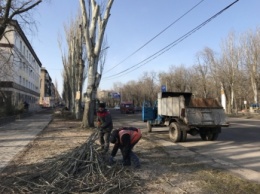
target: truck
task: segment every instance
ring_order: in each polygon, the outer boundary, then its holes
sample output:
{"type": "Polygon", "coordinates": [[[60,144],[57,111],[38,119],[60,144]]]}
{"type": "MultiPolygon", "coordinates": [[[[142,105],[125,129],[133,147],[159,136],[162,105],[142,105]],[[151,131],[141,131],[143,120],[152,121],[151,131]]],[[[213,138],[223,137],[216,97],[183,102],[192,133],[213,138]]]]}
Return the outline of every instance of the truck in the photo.
{"type": "Polygon", "coordinates": [[[158,126],[162,127],[167,125],[169,128],[169,135],[170,139],[174,142],[185,142],[187,138],[187,133],[193,136],[200,135],[201,139],[205,141],[212,141],[216,140],[221,132],[221,127],[228,127],[229,125],[223,108],[217,100],[212,98],[197,98],[193,97],[192,93],[186,92],[160,92],[156,101],[153,105],[149,102],[144,102],[142,108],[142,120],[147,123],[148,132],[152,132],[152,128],[158,126]]]}

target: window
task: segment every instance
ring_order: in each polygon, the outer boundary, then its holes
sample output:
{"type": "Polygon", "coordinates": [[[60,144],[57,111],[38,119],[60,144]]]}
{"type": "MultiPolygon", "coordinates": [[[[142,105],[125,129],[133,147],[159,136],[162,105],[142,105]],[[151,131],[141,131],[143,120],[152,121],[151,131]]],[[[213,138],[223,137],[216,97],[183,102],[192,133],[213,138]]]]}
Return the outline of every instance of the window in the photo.
{"type": "Polygon", "coordinates": [[[20,39],[20,50],[22,53],[22,41],[20,39]]]}

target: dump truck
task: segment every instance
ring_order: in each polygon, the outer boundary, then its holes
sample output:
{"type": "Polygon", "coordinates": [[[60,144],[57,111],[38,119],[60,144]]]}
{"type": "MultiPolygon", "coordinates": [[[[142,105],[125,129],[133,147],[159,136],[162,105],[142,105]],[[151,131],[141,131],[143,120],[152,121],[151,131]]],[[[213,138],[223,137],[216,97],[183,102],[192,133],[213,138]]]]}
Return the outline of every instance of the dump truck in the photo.
{"type": "Polygon", "coordinates": [[[228,127],[229,125],[223,108],[217,100],[212,98],[194,98],[192,93],[184,92],[160,92],[156,101],[152,106],[150,102],[144,102],[142,109],[142,120],[147,123],[148,132],[152,132],[152,128],[158,126],[169,126],[169,135],[170,139],[174,142],[184,142],[187,138],[187,133],[193,136],[200,135],[201,139],[205,141],[212,141],[216,140],[221,132],[221,127],[228,127]]]}

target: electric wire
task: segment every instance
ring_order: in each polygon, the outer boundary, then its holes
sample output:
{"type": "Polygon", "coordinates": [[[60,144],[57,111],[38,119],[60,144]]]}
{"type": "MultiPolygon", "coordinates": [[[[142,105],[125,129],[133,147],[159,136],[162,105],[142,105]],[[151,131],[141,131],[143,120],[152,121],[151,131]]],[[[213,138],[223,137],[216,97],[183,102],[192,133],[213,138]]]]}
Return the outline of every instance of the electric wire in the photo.
{"type": "Polygon", "coordinates": [[[135,51],[120,62],[114,66],[112,67],[103,74],[105,74],[109,72],[119,65],[126,61],[128,59],[139,51],[155,39],[168,29],[173,25],[183,18],[183,17],[189,13],[204,1],[206,0],[202,0],[199,2],[191,8],[178,18],[165,28],[161,31],[155,36],[149,40],[135,51]]]}
{"type": "Polygon", "coordinates": [[[172,48],[187,38],[201,28],[221,14],[232,6],[240,0],[236,0],[214,15],[202,23],[185,34],[176,40],[166,46],[150,56],[138,63],[120,72],[110,76],[105,77],[102,79],[112,79],[120,77],[133,71],[137,69],[151,61],[158,57],[172,48]],[[130,70],[132,71],[129,71],[130,70]]]}

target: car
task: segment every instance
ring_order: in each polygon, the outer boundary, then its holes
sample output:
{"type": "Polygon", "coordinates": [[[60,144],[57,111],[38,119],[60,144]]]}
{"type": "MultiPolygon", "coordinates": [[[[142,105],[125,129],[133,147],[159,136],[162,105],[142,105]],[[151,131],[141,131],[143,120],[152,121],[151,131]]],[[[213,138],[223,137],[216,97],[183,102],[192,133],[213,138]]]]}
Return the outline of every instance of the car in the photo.
{"type": "Polygon", "coordinates": [[[116,110],[120,110],[120,107],[119,106],[115,106],[114,109],[116,110]]]}

